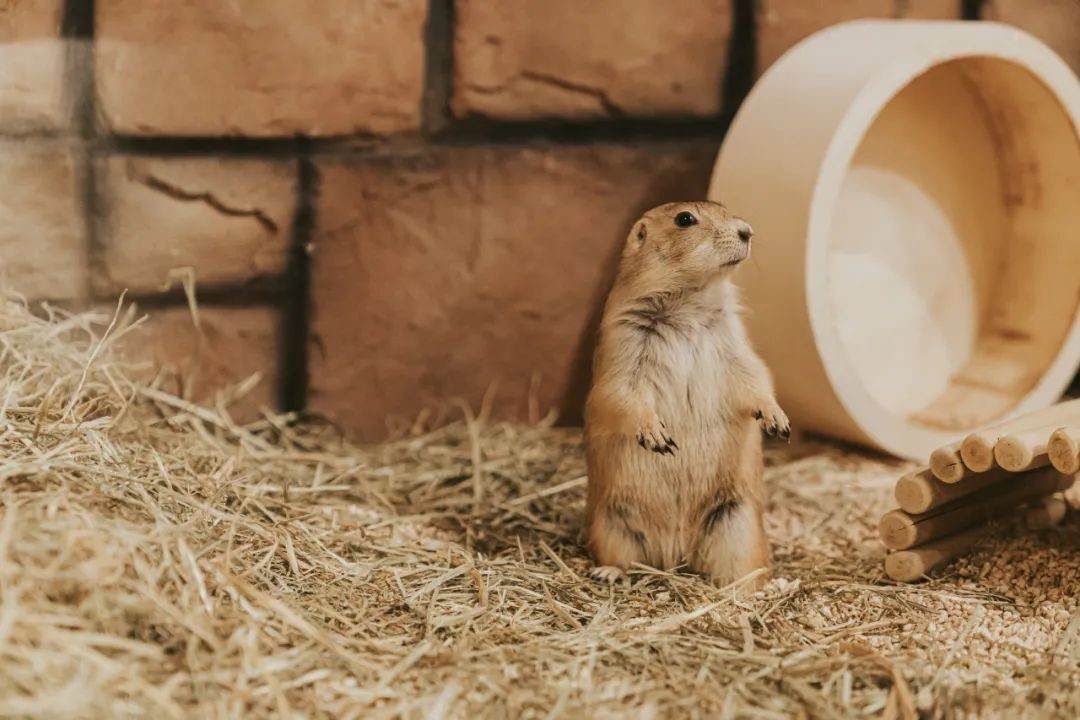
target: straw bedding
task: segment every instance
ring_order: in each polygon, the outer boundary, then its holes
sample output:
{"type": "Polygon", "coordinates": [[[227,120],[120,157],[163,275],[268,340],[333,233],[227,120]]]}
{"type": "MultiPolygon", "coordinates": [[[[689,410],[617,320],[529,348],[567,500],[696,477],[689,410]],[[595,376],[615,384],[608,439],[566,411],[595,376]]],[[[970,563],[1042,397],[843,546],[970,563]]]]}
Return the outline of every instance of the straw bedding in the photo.
{"type": "Polygon", "coordinates": [[[588,565],[579,539],[585,481],[578,431],[488,423],[471,416],[440,431],[376,447],[349,447],[323,424],[293,424],[279,416],[241,427],[230,421],[225,394],[216,407],[197,407],[137,378],[112,350],[117,338],[139,329],[106,314],[32,316],[19,301],[5,301],[0,312],[0,510],[0,715],[43,717],[733,717],[1080,717],[1079,522],[1036,533],[1005,528],[984,549],[922,585],[903,587],[884,581],[874,528],[900,465],[833,446],[809,443],[769,450],[767,474],[771,495],[768,524],[777,564],[767,589],[747,601],[689,575],[636,570],[630,586],[604,587],[584,578],[588,565]]]}

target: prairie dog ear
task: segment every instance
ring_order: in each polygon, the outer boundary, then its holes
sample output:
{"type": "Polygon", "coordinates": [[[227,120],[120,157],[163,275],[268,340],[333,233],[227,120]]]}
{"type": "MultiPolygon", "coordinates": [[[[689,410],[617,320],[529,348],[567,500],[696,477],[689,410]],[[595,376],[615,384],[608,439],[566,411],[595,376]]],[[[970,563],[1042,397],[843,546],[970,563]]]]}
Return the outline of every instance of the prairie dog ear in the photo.
{"type": "Polygon", "coordinates": [[[633,227],[628,238],[626,249],[628,253],[633,253],[639,250],[644,243],[647,237],[647,230],[645,222],[639,221],[633,227]]]}

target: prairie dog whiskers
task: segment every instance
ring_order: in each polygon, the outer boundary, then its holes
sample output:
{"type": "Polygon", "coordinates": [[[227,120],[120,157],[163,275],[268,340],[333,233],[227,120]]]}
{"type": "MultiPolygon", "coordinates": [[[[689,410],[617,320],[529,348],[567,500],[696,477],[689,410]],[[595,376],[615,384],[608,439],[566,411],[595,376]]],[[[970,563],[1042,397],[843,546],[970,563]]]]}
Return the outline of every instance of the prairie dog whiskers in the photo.
{"type": "Polygon", "coordinates": [[[775,400],[770,373],[751,347],[741,319],[737,293],[728,276],[750,253],[752,228],[716,202],[669,203],[649,211],[633,225],[623,252],[619,272],[604,309],[586,412],[585,434],[589,478],[586,523],[587,545],[596,564],[594,578],[613,581],[635,562],[667,569],[683,564],[720,584],[726,584],[769,564],[769,552],[762,521],[763,498],[761,432],[786,438],[790,431],[788,419],[775,400]]]}

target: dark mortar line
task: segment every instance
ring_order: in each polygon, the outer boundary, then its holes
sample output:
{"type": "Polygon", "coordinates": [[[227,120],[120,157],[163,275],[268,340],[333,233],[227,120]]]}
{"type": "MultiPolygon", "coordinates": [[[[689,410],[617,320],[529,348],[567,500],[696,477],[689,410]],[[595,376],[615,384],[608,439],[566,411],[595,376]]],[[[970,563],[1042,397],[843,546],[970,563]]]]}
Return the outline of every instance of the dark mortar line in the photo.
{"type": "Polygon", "coordinates": [[[295,138],[283,139],[196,138],[120,138],[108,140],[99,139],[92,153],[96,157],[125,156],[168,157],[222,157],[276,159],[339,157],[383,157],[421,155],[442,148],[470,148],[644,145],[673,144],[690,141],[711,141],[719,145],[731,121],[731,113],[711,118],[686,120],[642,119],[602,120],[587,122],[546,121],[503,123],[482,118],[473,118],[457,122],[442,133],[428,138],[418,135],[392,137],[379,142],[355,139],[348,140],[295,138]]]}
{"type": "Polygon", "coordinates": [[[95,0],[65,0],[61,20],[61,36],[65,39],[78,39],[89,40],[93,38],[94,22],[94,10],[95,0]]]}
{"type": "Polygon", "coordinates": [[[101,251],[96,222],[97,210],[96,182],[92,148],[95,137],[94,71],[93,50],[95,0],[65,0],[62,11],[60,34],[65,46],[63,89],[74,133],[80,139],[74,152],[76,161],[75,180],[78,196],[83,206],[82,218],[85,243],[85,255],[88,270],[86,284],[81,290],[83,297],[92,298],[94,272],[100,266],[101,251]]]}
{"type": "Polygon", "coordinates": [[[281,370],[280,405],[283,410],[299,412],[306,409],[309,377],[308,354],[310,326],[311,281],[310,250],[315,228],[316,206],[319,186],[317,168],[309,152],[305,152],[297,159],[298,173],[296,208],[293,223],[293,234],[285,280],[285,288],[281,298],[281,370]]]}
{"type": "Polygon", "coordinates": [[[95,278],[105,277],[106,259],[105,241],[101,231],[102,203],[99,187],[100,179],[99,169],[92,153],[85,152],[83,156],[82,181],[82,200],[84,208],[88,253],[87,259],[89,284],[86,296],[93,298],[97,293],[95,278]]]}
{"type": "MultiPolygon", "coordinates": [[[[277,158],[295,158],[307,151],[311,141],[303,137],[258,138],[234,136],[211,137],[191,136],[147,136],[114,135],[98,139],[94,152],[104,155],[143,155],[167,157],[204,156],[219,156],[277,158]]],[[[375,139],[355,138],[350,140],[328,139],[323,141],[337,144],[375,144],[375,139]]]]}
{"type": "Polygon", "coordinates": [[[754,85],[757,65],[757,0],[735,0],[732,6],[732,32],[728,55],[728,64],[721,92],[722,106],[729,116],[733,116],[754,85]]]}
{"type": "Polygon", "coordinates": [[[965,20],[978,20],[982,19],[983,10],[986,4],[983,0],[961,0],[960,5],[960,17],[965,20]]]}
{"type": "Polygon", "coordinates": [[[165,136],[149,137],[119,136],[97,139],[93,149],[96,155],[139,155],[165,157],[229,156],[233,157],[294,158],[306,155],[344,155],[383,154],[441,145],[507,145],[546,142],[556,144],[624,144],[628,142],[672,141],[686,139],[721,139],[728,127],[732,113],[705,118],[627,118],[574,121],[557,119],[507,122],[480,117],[473,117],[452,122],[441,131],[428,137],[422,134],[399,135],[378,139],[365,136],[342,138],[313,138],[169,137],[165,136]]]}
{"type": "Polygon", "coordinates": [[[426,137],[434,136],[446,129],[451,124],[450,101],[453,84],[454,61],[453,52],[453,37],[455,17],[454,0],[429,0],[427,23],[425,29],[425,52],[424,89],[421,104],[421,133],[426,137]]]}

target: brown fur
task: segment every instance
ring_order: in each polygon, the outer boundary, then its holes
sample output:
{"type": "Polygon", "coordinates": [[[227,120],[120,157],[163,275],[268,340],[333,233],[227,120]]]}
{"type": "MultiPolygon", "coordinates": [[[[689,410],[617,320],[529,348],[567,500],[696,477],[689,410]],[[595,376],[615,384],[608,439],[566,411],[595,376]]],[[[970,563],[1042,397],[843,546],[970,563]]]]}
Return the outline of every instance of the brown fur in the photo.
{"type": "Polygon", "coordinates": [[[594,377],[586,408],[586,442],[589,480],[586,525],[588,547],[598,567],[594,571],[595,577],[612,580],[636,563],[667,569],[685,565],[724,585],[770,563],[762,522],[763,503],[761,431],[787,437],[789,421],[775,401],[769,372],[750,346],[741,320],[736,291],[728,277],[733,268],[750,254],[750,226],[717,203],[669,203],[649,211],[632,226],[618,274],[604,311],[594,365],[594,377]],[[692,212],[698,223],[685,229],[674,222],[680,212],[692,212]]]}

